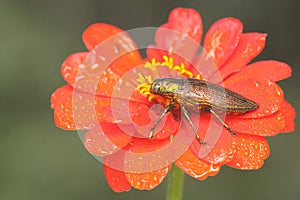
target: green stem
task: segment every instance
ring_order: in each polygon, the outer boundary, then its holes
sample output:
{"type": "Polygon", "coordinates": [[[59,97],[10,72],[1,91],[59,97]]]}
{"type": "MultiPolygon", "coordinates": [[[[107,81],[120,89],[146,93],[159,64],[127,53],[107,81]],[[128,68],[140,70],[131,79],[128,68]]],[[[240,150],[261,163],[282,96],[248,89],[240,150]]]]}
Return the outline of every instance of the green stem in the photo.
{"type": "Polygon", "coordinates": [[[184,176],[184,172],[178,168],[174,163],[168,176],[167,196],[166,199],[167,200],[181,200],[182,198],[183,184],[184,176]]]}

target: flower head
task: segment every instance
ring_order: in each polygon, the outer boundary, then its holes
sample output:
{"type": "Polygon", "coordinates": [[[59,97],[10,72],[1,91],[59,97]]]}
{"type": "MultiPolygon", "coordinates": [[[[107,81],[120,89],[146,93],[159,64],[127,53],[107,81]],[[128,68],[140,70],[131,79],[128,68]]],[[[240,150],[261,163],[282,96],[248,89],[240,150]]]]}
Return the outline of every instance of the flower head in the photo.
{"type": "MultiPolygon", "coordinates": [[[[152,189],[161,183],[174,163],[187,174],[201,181],[217,174],[223,165],[241,169],[259,169],[271,152],[266,137],[293,131],[295,114],[293,107],[285,100],[283,92],[276,82],[291,76],[291,68],[285,63],[273,60],[259,61],[249,64],[264,48],[267,34],[258,33],[243,33],[243,24],[236,18],[224,18],[214,23],[208,30],[203,42],[203,46],[198,54],[203,33],[202,20],[198,12],[192,9],[176,8],[170,13],[168,21],[155,31],[155,44],[147,47],[145,60],[141,57],[136,44],[126,32],[114,26],[102,23],[90,25],[83,34],[83,40],[89,52],[75,53],[69,56],[62,65],[61,70],[62,75],[68,84],[56,90],[51,98],[56,126],[68,130],[86,130],[83,141],[87,150],[96,157],[103,157],[105,176],[112,190],[119,192],[126,191],[133,187],[139,189],[152,189]],[[190,121],[186,119],[178,100],[170,111],[155,125],[165,108],[170,104],[172,99],[151,92],[152,82],[158,78],[191,78],[207,81],[232,91],[258,104],[259,108],[242,114],[226,113],[220,118],[238,135],[233,135],[211,113],[198,109],[189,112],[190,121]],[[190,123],[196,126],[198,136],[208,144],[200,144],[190,123]],[[149,138],[150,131],[153,131],[153,137],[149,138]]],[[[138,34],[146,29],[137,29],[138,34]]],[[[167,89],[173,90],[176,85],[167,89]]]]}

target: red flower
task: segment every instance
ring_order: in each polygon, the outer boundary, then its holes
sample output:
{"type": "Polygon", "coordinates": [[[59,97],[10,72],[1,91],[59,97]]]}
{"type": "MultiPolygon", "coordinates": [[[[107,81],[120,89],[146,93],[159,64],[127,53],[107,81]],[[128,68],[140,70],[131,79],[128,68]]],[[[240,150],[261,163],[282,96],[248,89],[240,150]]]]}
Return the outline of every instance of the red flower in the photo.
{"type": "Polygon", "coordinates": [[[83,40],[89,52],[74,53],[67,58],[61,68],[62,75],[68,84],[56,90],[51,97],[51,101],[56,125],[61,128],[69,130],[87,130],[84,136],[84,145],[91,154],[103,157],[105,175],[110,186],[116,192],[128,191],[131,187],[139,189],[152,189],[162,182],[168,173],[173,162],[186,173],[199,180],[203,180],[218,173],[223,164],[240,169],[259,169],[270,152],[266,137],[276,135],[281,132],[290,132],[294,130],[295,109],[284,99],[283,92],[276,82],[291,76],[291,68],[286,64],[275,60],[259,61],[249,64],[265,47],[266,34],[258,33],[243,33],[243,24],[236,18],[225,18],[218,21],[211,26],[204,39],[202,52],[197,53],[203,35],[202,20],[199,14],[193,9],[177,8],[171,12],[167,23],[158,28],[155,35],[155,44],[146,48],[147,59],[142,59],[135,43],[125,31],[111,25],[101,23],[92,25],[83,33],[83,40]],[[158,128],[153,138],[149,139],[150,129],[169,101],[157,95],[151,94],[149,83],[156,78],[165,76],[178,77],[192,77],[206,80],[223,86],[257,103],[260,108],[241,115],[226,115],[225,123],[238,134],[234,136],[207,112],[194,113],[190,114],[194,124],[199,124],[197,132],[208,145],[202,145],[194,137],[194,133],[186,120],[181,120],[179,110],[175,109],[168,113],[158,128]]]}

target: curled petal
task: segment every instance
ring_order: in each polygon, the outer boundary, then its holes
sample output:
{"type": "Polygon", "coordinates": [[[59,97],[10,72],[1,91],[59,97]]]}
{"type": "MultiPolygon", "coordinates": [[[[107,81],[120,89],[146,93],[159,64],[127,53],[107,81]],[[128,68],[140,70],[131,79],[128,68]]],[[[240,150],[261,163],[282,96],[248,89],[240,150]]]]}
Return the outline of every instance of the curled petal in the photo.
{"type": "MultiPolygon", "coordinates": [[[[214,23],[209,29],[204,40],[204,42],[203,47],[206,52],[201,53],[209,57],[213,59],[217,67],[219,67],[223,65],[228,59],[232,54],[237,46],[243,29],[243,25],[238,19],[232,18],[224,18],[214,23]]],[[[201,56],[199,57],[204,56],[204,55],[199,55],[201,56]]]]}
{"type": "MultiPolygon", "coordinates": [[[[261,53],[265,45],[266,38],[267,34],[257,33],[246,33],[241,35],[239,42],[233,53],[229,59],[224,65],[220,67],[220,74],[223,78],[223,79],[227,77],[231,74],[238,71],[247,64],[254,58],[261,53]]],[[[215,80],[217,76],[212,76],[214,77],[209,78],[209,80],[215,80]]]]}
{"type": "Polygon", "coordinates": [[[189,150],[187,150],[175,163],[179,168],[189,175],[199,180],[204,180],[209,176],[214,176],[219,173],[220,168],[221,167],[213,164],[207,163],[199,159],[189,150]]]}
{"type": "Polygon", "coordinates": [[[269,157],[270,151],[269,146],[267,140],[263,137],[251,135],[243,134],[238,134],[235,141],[237,148],[237,150],[233,158],[227,165],[236,168],[246,170],[258,169],[259,168],[264,164],[264,160],[269,157]]]}
{"type": "Polygon", "coordinates": [[[285,101],[284,101],[282,105],[280,110],[283,114],[285,121],[285,125],[281,132],[291,132],[295,130],[295,125],[294,120],[296,116],[296,112],[295,110],[289,102],[285,101]]]}
{"type": "Polygon", "coordinates": [[[127,179],[124,172],[114,169],[106,165],[104,165],[104,173],[107,181],[112,190],[116,192],[120,192],[129,191],[131,188],[130,184],[127,179]]]}
{"type": "Polygon", "coordinates": [[[127,179],[132,187],[133,187],[140,190],[149,190],[153,189],[161,183],[167,175],[170,169],[170,166],[169,166],[162,169],[150,172],[142,173],[125,173],[127,179]]]}
{"type": "Polygon", "coordinates": [[[273,114],[265,117],[259,118],[251,118],[249,119],[241,118],[233,116],[226,117],[226,123],[230,128],[236,132],[240,133],[244,133],[262,136],[273,136],[279,133],[285,126],[285,120],[284,116],[281,112],[277,112],[273,114]]]}
{"type": "MultiPolygon", "coordinates": [[[[101,126],[100,127],[96,127],[89,130],[87,132],[84,137],[84,143],[85,147],[89,152],[89,153],[93,154],[97,156],[102,156],[109,155],[119,150],[124,147],[129,143],[131,139],[131,135],[132,133],[127,134],[116,124],[107,123],[105,124],[101,124],[101,126]]],[[[133,129],[133,127],[128,127],[128,124],[127,127],[133,129]]]]}
{"type": "Polygon", "coordinates": [[[261,79],[263,80],[249,80],[238,84],[226,86],[229,89],[255,102],[259,105],[258,109],[255,110],[244,114],[239,116],[239,117],[246,118],[258,118],[270,115],[274,113],[279,110],[281,105],[282,105],[284,98],[284,94],[281,88],[275,83],[271,81],[266,79],[261,79]]]}

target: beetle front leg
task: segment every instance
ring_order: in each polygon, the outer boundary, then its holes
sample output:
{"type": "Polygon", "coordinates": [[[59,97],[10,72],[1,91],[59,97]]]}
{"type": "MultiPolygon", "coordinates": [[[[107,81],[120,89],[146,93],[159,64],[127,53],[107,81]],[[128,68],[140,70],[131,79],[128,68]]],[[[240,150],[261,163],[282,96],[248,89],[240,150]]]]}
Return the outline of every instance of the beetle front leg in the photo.
{"type": "Polygon", "coordinates": [[[170,104],[167,106],[166,107],[163,112],[160,116],[156,121],[150,131],[149,138],[152,139],[154,134],[155,129],[160,122],[167,113],[173,108],[174,108],[175,102],[175,101],[172,97],[170,104]]]}
{"type": "Polygon", "coordinates": [[[202,141],[199,135],[198,134],[198,133],[188,113],[188,112],[185,107],[184,104],[181,103],[180,106],[183,113],[185,117],[188,121],[193,130],[194,134],[195,133],[197,140],[198,138],[199,143],[204,145],[207,143],[203,141],[202,141]]]}

